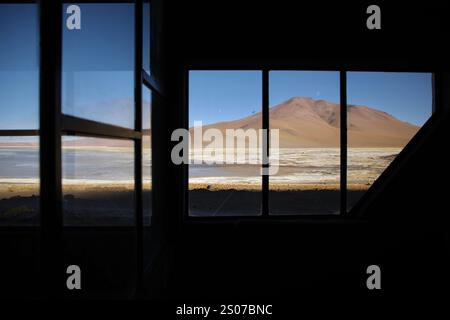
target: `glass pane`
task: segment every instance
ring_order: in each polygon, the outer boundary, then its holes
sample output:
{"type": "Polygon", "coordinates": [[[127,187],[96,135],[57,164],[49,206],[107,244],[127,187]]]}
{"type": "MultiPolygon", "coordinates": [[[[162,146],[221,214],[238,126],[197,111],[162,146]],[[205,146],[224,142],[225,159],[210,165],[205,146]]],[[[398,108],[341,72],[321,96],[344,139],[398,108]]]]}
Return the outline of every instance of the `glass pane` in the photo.
{"type": "Polygon", "coordinates": [[[64,5],[63,18],[63,52],[62,107],[63,113],[101,122],[134,129],[134,8],[134,4],[119,4],[79,4],[81,15],[81,28],[69,30],[66,24],[66,19],[71,15],[66,12],[68,5],[64,5]]]}
{"type": "MultiPolygon", "coordinates": [[[[36,4],[0,4],[0,130],[37,130],[39,126],[39,81],[38,52],[38,12],[36,4]]],[[[39,138],[35,136],[0,136],[0,225],[39,225],[39,138]]]]}
{"type": "Polygon", "coordinates": [[[63,149],[62,156],[64,207],[64,225],[92,225],[96,226],[125,225],[134,225],[134,141],[81,137],[63,137],[62,144],[63,149]]]}
{"type": "Polygon", "coordinates": [[[150,12],[151,8],[150,3],[148,0],[144,0],[143,3],[143,64],[142,68],[148,73],[150,74],[151,73],[150,68],[150,35],[151,26],[150,12]]]}
{"type": "Polygon", "coordinates": [[[432,112],[432,79],[430,73],[395,73],[373,72],[349,72],[347,76],[348,106],[348,207],[349,210],[361,197],[411,139],[430,116],[432,112]]]}
{"type": "Polygon", "coordinates": [[[39,96],[38,41],[38,16],[37,5],[33,4],[0,4],[0,117],[0,129],[38,129],[39,125],[39,114],[38,110],[39,96]]]}
{"type": "MultiPolygon", "coordinates": [[[[269,73],[269,97],[270,103],[269,118],[270,130],[279,129],[279,147],[277,151],[271,143],[271,156],[278,153],[278,172],[269,176],[270,200],[270,214],[339,214],[340,204],[340,98],[339,73],[324,71],[274,71],[269,73]]],[[[274,167],[272,160],[270,165],[274,167]]]]}
{"type": "Polygon", "coordinates": [[[261,71],[191,71],[189,77],[189,123],[192,145],[189,154],[189,205],[190,215],[201,216],[259,215],[261,210],[261,166],[259,136],[262,125],[261,109],[262,105],[262,84],[261,71]],[[235,131],[227,138],[226,129],[235,131]],[[198,132],[201,123],[202,133],[198,132]],[[237,129],[241,129],[240,135],[237,129]]]}
{"type": "Polygon", "coordinates": [[[39,225],[39,220],[39,138],[37,137],[0,137],[0,225],[39,225]]]}
{"type": "Polygon", "coordinates": [[[150,225],[151,221],[152,209],[152,198],[151,194],[152,186],[152,172],[151,149],[151,116],[152,98],[152,94],[150,90],[146,87],[142,85],[142,111],[143,117],[142,121],[143,135],[143,192],[144,225],[150,225]]]}

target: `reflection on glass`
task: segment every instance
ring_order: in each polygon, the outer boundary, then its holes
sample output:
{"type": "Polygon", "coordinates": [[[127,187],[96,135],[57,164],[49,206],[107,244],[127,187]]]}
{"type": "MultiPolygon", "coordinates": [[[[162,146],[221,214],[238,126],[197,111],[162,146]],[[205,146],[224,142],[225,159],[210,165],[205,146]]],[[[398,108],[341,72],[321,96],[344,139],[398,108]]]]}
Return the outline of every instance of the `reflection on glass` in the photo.
{"type": "Polygon", "coordinates": [[[62,154],[63,158],[62,168],[63,174],[64,224],[68,225],[87,226],[134,225],[134,145],[133,141],[80,137],[63,137],[62,144],[63,150],[62,154]]]}
{"type": "Polygon", "coordinates": [[[432,111],[432,88],[431,73],[395,73],[373,72],[349,72],[347,76],[348,104],[348,167],[348,209],[352,208],[361,197],[411,139],[430,116],[432,111]]]}
{"type": "Polygon", "coordinates": [[[151,221],[152,209],[152,196],[151,192],[152,188],[152,172],[151,149],[151,119],[152,95],[150,90],[146,87],[142,85],[142,114],[143,144],[143,193],[144,225],[150,225],[151,221]]]}
{"type": "MultiPolygon", "coordinates": [[[[269,73],[269,97],[270,101],[269,120],[271,130],[279,129],[279,160],[278,173],[269,176],[270,200],[270,214],[339,214],[340,204],[340,118],[339,73],[323,71],[274,71],[269,73]]],[[[277,152],[271,148],[271,154],[277,152]]]]}
{"type": "Polygon", "coordinates": [[[38,214],[39,208],[39,141],[38,137],[0,137],[0,225],[35,225],[39,224],[39,218],[38,214]]]}
{"type": "Polygon", "coordinates": [[[39,125],[38,108],[38,102],[39,98],[38,93],[39,88],[38,81],[38,16],[36,4],[0,4],[0,129],[37,129],[39,125]]]}
{"type": "Polygon", "coordinates": [[[261,210],[261,168],[259,131],[262,126],[261,110],[262,102],[261,71],[191,71],[189,75],[189,123],[192,139],[192,146],[189,152],[189,208],[191,216],[210,216],[259,215],[261,210]],[[225,139],[227,130],[234,130],[241,129],[247,136],[240,140],[231,138],[225,139]],[[195,124],[198,130],[198,121],[202,121],[202,135],[194,128],[195,124]],[[227,142],[234,143],[233,147],[227,146],[227,142]],[[224,138],[214,137],[215,132],[224,138]]]}
{"type": "MultiPolygon", "coordinates": [[[[101,122],[130,128],[134,127],[134,25],[134,4],[79,4],[82,13],[81,30],[70,30],[65,27],[65,13],[63,17],[63,66],[62,107],[63,113],[101,122]]],[[[64,8],[64,13],[68,4],[64,8]]]]}

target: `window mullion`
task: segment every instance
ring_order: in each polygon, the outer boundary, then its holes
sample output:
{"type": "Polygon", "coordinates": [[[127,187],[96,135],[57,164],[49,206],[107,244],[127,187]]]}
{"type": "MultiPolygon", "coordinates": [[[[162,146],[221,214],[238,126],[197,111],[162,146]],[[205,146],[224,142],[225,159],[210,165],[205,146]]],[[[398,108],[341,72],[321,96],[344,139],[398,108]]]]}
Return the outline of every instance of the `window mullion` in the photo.
{"type": "Polygon", "coordinates": [[[62,255],[63,249],[62,245],[63,241],[62,186],[61,147],[61,125],[60,121],[61,109],[61,75],[62,53],[62,31],[61,24],[62,4],[58,1],[41,1],[39,5],[40,15],[39,19],[40,25],[40,76],[39,80],[40,92],[40,100],[39,104],[40,112],[40,200],[42,247],[41,257],[42,261],[41,269],[43,273],[43,282],[46,286],[45,294],[49,297],[58,297],[62,291],[65,280],[62,255]]]}
{"type": "MultiPolygon", "coordinates": [[[[264,169],[269,167],[269,164],[267,160],[269,155],[269,70],[263,70],[262,73],[262,116],[262,122],[263,132],[266,138],[263,138],[262,157],[262,165],[263,173],[267,173],[264,169]]],[[[269,174],[262,174],[262,216],[269,216],[269,174]]]]}
{"type": "Polygon", "coordinates": [[[346,71],[340,71],[340,163],[340,214],[347,214],[347,76],[346,71]]]}
{"type": "MultiPolygon", "coordinates": [[[[134,165],[135,169],[135,205],[136,225],[137,257],[137,270],[136,287],[139,292],[143,285],[143,213],[142,168],[142,139],[135,139],[134,165]]],[[[134,78],[135,95],[134,99],[135,107],[135,131],[142,133],[142,86],[143,78],[142,74],[143,46],[142,42],[143,24],[142,12],[143,8],[142,0],[136,0],[135,5],[135,55],[134,78]]]]}

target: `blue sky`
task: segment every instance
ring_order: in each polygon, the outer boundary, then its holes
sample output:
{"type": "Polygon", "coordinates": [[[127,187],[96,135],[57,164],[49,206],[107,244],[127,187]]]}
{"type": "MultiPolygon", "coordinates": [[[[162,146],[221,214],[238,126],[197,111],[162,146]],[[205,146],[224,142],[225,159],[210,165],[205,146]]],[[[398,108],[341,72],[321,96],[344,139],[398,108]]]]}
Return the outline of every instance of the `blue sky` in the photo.
{"type": "Polygon", "coordinates": [[[423,125],[432,113],[432,77],[430,73],[407,73],[359,72],[349,72],[347,75],[347,95],[349,104],[355,104],[366,105],[387,112],[404,121],[418,125],[423,125]]]}
{"type": "Polygon", "coordinates": [[[8,5],[2,4],[0,11],[0,129],[36,129],[38,125],[38,40],[37,5],[8,5]]]}
{"type": "MultiPolygon", "coordinates": [[[[134,110],[133,106],[134,86],[134,9],[133,4],[110,4],[106,5],[90,4],[81,4],[81,30],[70,30],[63,27],[63,74],[62,109],[64,113],[121,126],[132,128],[134,124],[134,110]]],[[[65,18],[62,23],[65,27],[65,18]]]]}
{"type": "MultiPolygon", "coordinates": [[[[431,75],[424,73],[393,73],[371,72],[349,72],[347,78],[348,104],[366,105],[389,113],[402,120],[421,125],[428,119],[431,114],[432,93],[431,86],[431,75]]],[[[250,114],[256,110],[261,111],[261,73],[257,71],[190,71],[190,78],[189,96],[190,110],[189,118],[191,126],[194,120],[201,120],[205,123],[213,123],[219,121],[237,119],[250,114]]],[[[272,71],[269,75],[269,94],[270,106],[274,106],[285,101],[294,96],[301,96],[327,100],[339,104],[339,73],[334,71],[272,71]]]]}
{"type": "Polygon", "coordinates": [[[205,124],[214,123],[220,121],[238,119],[252,114],[252,113],[261,111],[262,100],[261,71],[191,71],[189,75],[189,122],[190,128],[196,120],[200,120],[205,124]]]}

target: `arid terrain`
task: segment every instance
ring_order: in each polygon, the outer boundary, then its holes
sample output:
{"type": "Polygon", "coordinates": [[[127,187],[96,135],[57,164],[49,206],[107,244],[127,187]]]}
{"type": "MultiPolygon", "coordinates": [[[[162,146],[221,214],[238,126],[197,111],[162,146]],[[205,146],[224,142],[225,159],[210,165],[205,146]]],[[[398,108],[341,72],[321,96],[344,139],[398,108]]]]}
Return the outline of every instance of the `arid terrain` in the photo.
{"type": "MultiPolygon", "coordinates": [[[[300,97],[294,97],[270,109],[270,124],[272,129],[280,129],[279,171],[270,177],[271,211],[276,214],[337,214],[339,209],[340,157],[339,141],[340,131],[340,105],[326,101],[300,97]]],[[[70,138],[63,141],[64,201],[66,215],[76,224],[119,221],[123,224],[133,223],[133,148],[128,140],[93,139],[80,137],[70,138]]],[[[379,176],[417,131],[420,127],[402,121],[386,113],[370,107],[353,105],[348,107],[348,178],[349,202],[354,204],[379,176]]],[[[190,207],[192,215],[246,215],[259,214],[261,203],[261,165],[257,164],[191,164],[189,171],[190,207]]],[[[38,141],[18,141],[14,140],[0,141],[0,224],[36,220],[39,193],[38,176],[38,141]]],[[[261,112],[241,119],[205,125],[203,129],[216,128],[223,132],[227,129],[261,129],[261,112]]],[[[149,191],[151,170],[150,149],[144,151],[145,160],[145,188],[149,191]]],[[[150,146],[150,130],[144,138],[144,144],[150,146]]]]}

